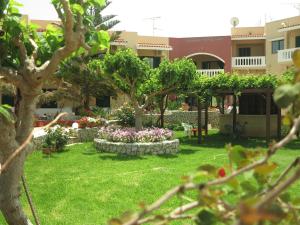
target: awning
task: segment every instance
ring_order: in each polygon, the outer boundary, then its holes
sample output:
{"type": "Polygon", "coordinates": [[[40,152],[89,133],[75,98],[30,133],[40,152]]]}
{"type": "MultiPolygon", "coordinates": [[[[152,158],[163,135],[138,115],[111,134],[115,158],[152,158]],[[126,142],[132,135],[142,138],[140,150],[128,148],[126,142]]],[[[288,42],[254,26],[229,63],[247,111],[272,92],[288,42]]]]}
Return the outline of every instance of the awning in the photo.
{"type": "Polygon", "coordinates": [[[266,38],[264,34],[251,34],[247,35],[232,35],[231,39],[234,40],[262,40],[266,39],[266,38]]]}
{"type": "Polygon", "coordinates": [[[174,49],[169,45],[167,44],[161,44],[145,43],[138,43],[137,45],[137,49],[140,50],[155,50],[166,51],[170,51],[174,49]]]}
{"type": "Polygon", "coordinates": [[[279,32],[284,32],[293,30],[300,29],[300,24],[294,24],[296,25],[292,25],[284,27],[278,29],[279,32]]]}

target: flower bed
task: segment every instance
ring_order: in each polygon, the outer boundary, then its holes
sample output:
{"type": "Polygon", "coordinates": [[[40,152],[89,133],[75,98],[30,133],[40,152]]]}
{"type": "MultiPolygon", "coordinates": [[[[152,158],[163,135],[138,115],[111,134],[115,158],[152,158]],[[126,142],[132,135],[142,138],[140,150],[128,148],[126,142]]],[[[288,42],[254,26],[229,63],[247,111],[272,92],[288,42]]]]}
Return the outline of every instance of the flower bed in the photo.
{"type": "Polygon", "coordinates": [[[122,129],[111,127],[104,127],[99,130],[99,137],[100,139],[104,139],[111,142],[135,143],[148,143],[159,142],[173,139],[173,133],[171,130],[165,129],[156,128],[146,129],[139,131],[137,131],[133,128],[122,128],[122,129]]]}
{"type": "Polygon", "coordinates": [[[127,155],[140,155],[149,154],[156,155],[175,154],[178,152],[179,144],[179,140],[177,139],[165,141],[148,143],[130,143],[112,142],[102,139],[94,139],[94,144],[96,148],[99,152],[104,152],[120,154],[127,155]]]}
{"type": "Polygon", "coordinates": [[[123,128],[108,127],[100,129],[98,134],[100,139],[94,139],[94,144],[98,151],[103,152],[107,152],[121,154],[132,155],[155,154],[155,155],[172,154],[176,154],[178,151],[179,143],[178,139],[173,140],[173,132],[167,129],[161,129],[157,128],[145,129],[137,132],[134,128],[123,128]]]}

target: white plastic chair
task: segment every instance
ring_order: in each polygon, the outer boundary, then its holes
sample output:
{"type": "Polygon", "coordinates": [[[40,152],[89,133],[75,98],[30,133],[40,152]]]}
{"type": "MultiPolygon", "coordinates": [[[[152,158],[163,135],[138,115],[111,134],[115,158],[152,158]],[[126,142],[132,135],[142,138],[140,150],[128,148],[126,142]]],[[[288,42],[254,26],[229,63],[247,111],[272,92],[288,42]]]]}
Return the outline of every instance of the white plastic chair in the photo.
{"type": "Polygon", "coordinates": [[[185,135],[189,137],[190,138],[191,138],[193,126],[189,124],[185,123],[183,123],[181,124],[184,129],[184,131],[185,135]]]}

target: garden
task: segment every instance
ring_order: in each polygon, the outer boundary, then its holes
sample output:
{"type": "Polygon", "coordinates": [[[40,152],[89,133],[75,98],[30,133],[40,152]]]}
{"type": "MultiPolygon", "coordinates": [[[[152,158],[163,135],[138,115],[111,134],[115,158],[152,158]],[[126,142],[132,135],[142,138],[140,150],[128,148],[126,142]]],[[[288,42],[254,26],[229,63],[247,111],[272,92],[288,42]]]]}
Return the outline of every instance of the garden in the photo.
{"type": "Polygon", "coordinates": [[[299,81],[300,73],[300,51],[295,51],[293,58],[295,67],[280,76],[267,74],[258,76],[254,75],[222,74],[211,77],[198,74],[194,62],[188,59],[163,60],[157,68],[153,68],[132,50],[124,48],[109,52],[110,44],[118,34],[108,32],[112,23],[103,20],[100,12],[110,4],[103,0],[74,1],[58,0],[51,1],[61,20],[61,24],[51,26],[40,35],[36,26],[23,23],[18,8],[19,4],[11,0],[0,3],[0,51],[1,56],[0,65],[0,88],[5,91],[9,90],[15,98],[14,106],[0,105],[0,207],[1,213],[0,222],[12,225],[51,224],[99,224],[122,225],[155,224],[195,224],[199,225],[226,224],[299,224],[300,199],[299,195],[300,163],[299,155],[300,97],[299,81]],[[266,139],[247,136],[237,124],[237,99],[243,97],[243,92],[252,93],[260,88],[265,118],[266,139]],[[224,93],[232,94],[232,121],[226,134],[221,134],[219,129],[209,128],[208,111],[225,111],[224,93]],[[125,96],[126,103],[113,112],[108,112],[96,107],[90,107],[91,98],[108,93],[118,96],[125,96]],[[58,112],[54,115],[36,116],[37,105],[60,101],[60,109],[64,106],[62,99],[74,102],[74,116],[58,112]],[[178,119],[176,123],[166,116],[172,108],[185,113],[195,106],[197,110],[197,116],[192,125],[178,119]],[[279,134],[276,139],[270,132],[270,115],[272,110],[278,114],[277,128],[279,134]],[[42,87],[56,85],[57,89],[49,92],[42,87]],[[217,103],[216,107],[209,107],[213,97],[217,103]],[[281,124],[286,128],[281,139],[281,124]],[[186,99],[192,100],[195,104],[188,106],[186,99]],[[286,113],[281,115],[282,108],[286,113]]]}

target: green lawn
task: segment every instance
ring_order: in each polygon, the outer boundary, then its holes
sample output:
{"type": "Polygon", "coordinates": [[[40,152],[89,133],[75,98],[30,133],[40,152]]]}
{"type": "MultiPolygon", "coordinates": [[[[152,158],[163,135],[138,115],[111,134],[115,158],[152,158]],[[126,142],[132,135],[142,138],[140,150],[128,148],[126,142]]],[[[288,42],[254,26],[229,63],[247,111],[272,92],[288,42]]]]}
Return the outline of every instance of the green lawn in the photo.
{"type": "MultiPolygon", "coordinates": [[[[65,152],[58,154],[53,154],[51,158],[44,157],[40,152],[36,152],[27,160],[25,173],[42,225],[88,225],[105,224],[108,219],[119,215],[123,212],[130,209],[137,209],[137,204],[142,201],[149,203],[156,199],[167,190],[181,182],[181,175],[187,175],[201,164],[209,163],[219,166],[226,164],[227,160],[224,144],[231,142],[229,138],[219,135],[215,131],[211,131],[209,136],[201,146],[196,145],[196,138],[190,139],[184,138],[182,131],[175,134],[181,139],[180,152],[177,156],[144,156],[128,157],[111,154],[97,153],[91,143],[75,145],[67,148],[65,152]]],[[[294,142],[278,153],[275,159],[280,165],[278,172],[296,157],[300,155],[300,142],[294,142]]],[[[258,139],[239,140],[234,143],[249,147],[260,145],[264,145],[263,140],[258,139]]],[[[292,193],[300,195],[300,183],[292,187],[292,193]]],[[[177,204],[179,200],[174,200],[164,208],[167,209],[177,204]]],[[[28,215],[30,215],[29,207],[23,196],[24,206],[28,215]]],[[[0,224],[5,224],[3,220],[0,215],[0,224]]],[[[186,221],[181,223],[177,222],[172,224],[187,224],[186,221]]]]}

